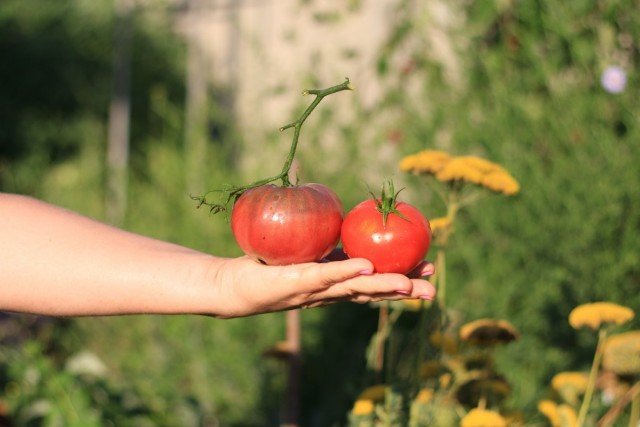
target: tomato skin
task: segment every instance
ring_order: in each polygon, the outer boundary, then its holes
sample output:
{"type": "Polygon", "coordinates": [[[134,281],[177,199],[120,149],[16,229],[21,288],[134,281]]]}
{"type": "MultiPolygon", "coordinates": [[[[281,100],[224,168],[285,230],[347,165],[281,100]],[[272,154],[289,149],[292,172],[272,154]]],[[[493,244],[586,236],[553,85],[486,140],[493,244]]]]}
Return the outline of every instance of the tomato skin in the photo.
{"type": "Polygon", "coordinates": [[[413,270],[424,258],[428,251],[431,240],[431,231],[429,222],[416,208],[409,204],[402,202],[396,203],[396,208],[405,218],[391,212],[387,217],[385,226],[383,223],[383,216],[377,209],[376,202],[371,199],[360,203],[349,212],[345,217],[342,225],[341,234],[343,249],[350,258],[360,257],[368,259],[373,263],[375,271],[381,273],[395,273],[406,274],[413,270]]]}
{"type": "Polygon", "coordinates": [[[245,254],[268,265],[284,265],[307,262],[319,261],[327,255],[336,247],[339,240],[344,210],[341,201],[333,191],[324,185],[312,183],[293,187],[281,187],[269,184],[247,190],[239,197],[234,206],[231,218],[231,228],[238,244],[245,254]]]}

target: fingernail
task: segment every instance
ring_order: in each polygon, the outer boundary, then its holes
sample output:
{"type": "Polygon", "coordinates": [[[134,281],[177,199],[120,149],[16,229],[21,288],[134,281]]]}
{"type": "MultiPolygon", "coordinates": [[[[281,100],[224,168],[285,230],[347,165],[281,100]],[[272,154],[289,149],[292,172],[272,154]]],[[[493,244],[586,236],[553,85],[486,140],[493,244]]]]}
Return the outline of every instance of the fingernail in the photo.
{"type": "Polygon", "coordinates": [[[434,274],[435,273],[435,269],[433,268],[428,268],[421,272],[421,276],[429,276],[434,274]]]}
{"type": "Polygon", "coordinates": [[[366,270],[362,270],[358,273],[361,275],[371,275],[373,274],[373,270],[371,269],[364,269],[366,270]]]}

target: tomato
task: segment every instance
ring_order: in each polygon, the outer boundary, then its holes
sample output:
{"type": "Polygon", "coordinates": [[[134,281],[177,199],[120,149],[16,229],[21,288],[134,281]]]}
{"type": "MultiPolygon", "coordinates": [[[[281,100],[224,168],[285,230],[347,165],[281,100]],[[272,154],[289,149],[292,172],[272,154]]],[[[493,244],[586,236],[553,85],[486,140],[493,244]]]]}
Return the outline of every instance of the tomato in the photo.
{"type": "Polygon", "coordinates": [[[319,261],[327,255],[336,247],[340,237],[340,232],[343,216],[343,209],[341,201],[333,191],[324,185],[313,183],[291,187],[281,187],[270,184],[257,187],[245,191],[237,200],[232,211],[231,222],[232,230],[238,244],[245,254],[263,263],[270,265],[283,265],[306,262],[319,261]]]}
{"type": "Polygon", "coordinates": [[[375,271],[381,273],[394,273],[407,274],[416,267],[424,258],[429,248],[431,240],[431,231],[429,222],[414,206],[401,202],[396,203],[394,198],[391,211],[384,220],[380,207],[380,200],[370,199],[359,204],[346,215],[343,222],[341,232],[342,245],[345,252],[350,258],[359,257],[366,258],[373,263],[375,271]]]}

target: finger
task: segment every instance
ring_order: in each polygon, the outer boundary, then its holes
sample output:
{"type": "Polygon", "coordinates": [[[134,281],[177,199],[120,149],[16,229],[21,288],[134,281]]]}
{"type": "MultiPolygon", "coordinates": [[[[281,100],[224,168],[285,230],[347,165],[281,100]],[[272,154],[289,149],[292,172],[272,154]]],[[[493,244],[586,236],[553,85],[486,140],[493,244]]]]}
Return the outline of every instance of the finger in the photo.
{"type": "Polygon", "coordinates": [[[412,279],[413,288],[411,295],[412,298],[419,298],[431,301],[435,299],[436,294],[436,290],[434,286],[429,282],[425,280],[419,279],[412,279]]]}
{"type": "Polygon", "coordinates": [[[417,279],[410,279],[402,274],[377,274],[369,276],[358,276],[343,282],[337,283],[324,291],[316,295],[316,297],[337,298],[348,298],[362,295],[372,297],[376,297],[380,295],[396,293],[406,298],[413,297],[416,295],[425,299],[432,298],[435,293],[432,285],[423,280],[417,279]]]}
{"type": "Polygon", "coordinates": [[[416,266],[411,272],[407,274],[408,277],[413,278],[417,278],[434,275],[435,271],[435,265],[430,262],[425,260],[416,266]]]}
{"type": "MultiPolygon", "coordinates": [[[[410,280],[412,288],[411,291],[407,292],[403,290],[398,290],[390,291],[386,290],[379,292],[372,292],[373,288],[367,287],[364,293],[357,287],[351,291],[355,291],[359,290],[360,292],[345,296],[344,299],[356,302],[360,302],[364,300],[370,301],[391,300],[398,300],[411,298],[414,299],[422,299],[430,301],[434,299],[436,294],[435,288],[432,284],[425,280],[417,279],[412,279],[410,280]]],[[[380,290],[387,289],[383,285],[380,290]]]]}
{"type": "Polygon", "coordinates": [[[323,289],[333,285],[339,283],[361,276],[369,276],[373,274],[373,266],[371,262],[362,258],[347,259],[349,260],[310,264],[302,273],[302,283],[308,283],[314,289],[323,289]]]}

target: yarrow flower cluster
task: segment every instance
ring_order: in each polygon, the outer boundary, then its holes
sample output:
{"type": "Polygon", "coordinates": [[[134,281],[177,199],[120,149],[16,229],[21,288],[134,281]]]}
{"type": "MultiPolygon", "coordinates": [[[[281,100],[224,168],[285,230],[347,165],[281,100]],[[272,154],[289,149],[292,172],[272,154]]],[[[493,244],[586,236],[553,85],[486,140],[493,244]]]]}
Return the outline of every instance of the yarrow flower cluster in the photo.
{"type": "Polygon", "coordinates": [[[374,412],[375,406],[374,402],[370,400],[366,399],[358,399],[354,404],[352,411],[353,415],[367,415],[374,412]]]}
{"type": "Polygon", "coordinates": [[[625,70],[618,66],[608,66],[603,72],[601,76],[600,82],[605,91],[613,94],[617,94],[623,92],[626,86],[627,80],[627,76],[625,70]]]}
{"type": "Polygon", "coordinates": [[[499,413],[494,411],[475,408],[470,411],[461,421],[461,427],[507,427],[507,422],[499,413]]]}
{"type": "Polygon", "coordinates": [[[597,302],[593,303],[589,303],[578,306],[572,310],[569,316],[569,323],[575,330],[585,326],[595,330],[599,328],[605,323],[612,323],[618,325],[624,324],[633,318],[635,314],[632,309],[610,302],[597,302]]]}
{"type": "Polygon", "coordinates": [[[548,420],[552,427],[570,426],[572,427],[577,425],[577,416],[574,409],[569,404],[558,404],[550,400],[544,400],[539,402],[538,409],[548,420]]]}
{"type": "Polygon", "coordinates": [[[579,393],[584,393],[587,387],[588,381],[588,375],[583,372],[562,372],[557,374],[552,378],[551,385],[554,390],[560,391],[566,388],[570,388],[574,390],[579,393]]]}
{"type": "Polygon", "coordinates": [[[512,324],[505,320],[497,319],[478,319],[462,326],[459,332],[461,340],[476,345],[484,345],[484,346],[510,342],[519,339],[520,335],[518,331],[512,324]]]}
{"type": "Polygon", "coordinates": [[[356,400],[352,409],[352,414],[356,416],[363,415],[367,415],[373,413],[375,409],[375,404],[384,400],[387,386],[383,384],[379,384],[367,388],[361,392],[356,400]]]}
{"type": "Polygon", "coordinates": [[[474,156],[452,156],[445,152],[436,150],[425,150],[403,158],[400,163],[400,169],[405,172],[432,175],[441,182],[466,182],[481,186],[494,192],[509,195],[516,195],[520,189],[520,185],[507,170],[497,164],[482,158],[474,156]]]}

